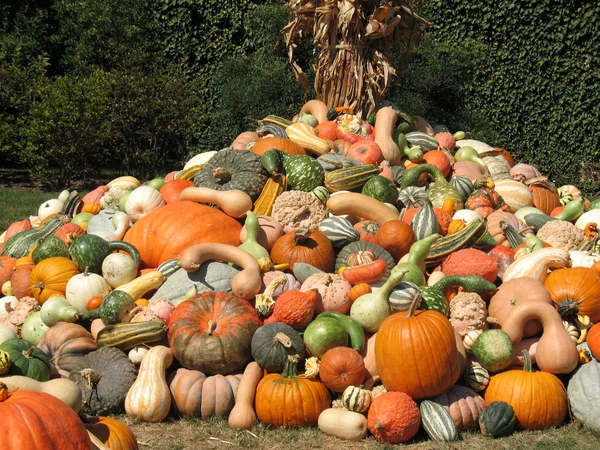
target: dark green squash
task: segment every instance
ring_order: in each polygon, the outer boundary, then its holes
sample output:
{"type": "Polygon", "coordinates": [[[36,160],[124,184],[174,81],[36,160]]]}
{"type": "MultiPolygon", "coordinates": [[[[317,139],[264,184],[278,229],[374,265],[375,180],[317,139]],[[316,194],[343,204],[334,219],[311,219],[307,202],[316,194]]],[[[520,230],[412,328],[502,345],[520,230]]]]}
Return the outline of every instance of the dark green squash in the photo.
{"type": "Polygon", "coordinates": [[[323,186],[325,173],[320,163],[311,157],[304,155],[297,155],[293,156],[284,157],[283,164],[290,188],[293,190],[298,190],[306,192],[310,192],[319,186],[323,186]]]}
{"type": "Polygon", "coordinates": [[[122,241],[117,241],[109,242],[96,235],[90,234],[85,234],[74,239],[69,249],[71,258],[81,272],[83,272],[87,269],[90,273],[102,274],[102,264],[105,258],[112,252],[118,250],[122,250],[129,254],[139,267],[141,263],[141,257],[138,251],[132,244],[122,241]]]}
{"type": "Polygon", "coordinates": [[[487,406],[479,416],[479,422],[482,434],[485,436],[495,438],[508,436],[513,432],[516,425],[516,416],[513,407],[509,404],[502,401],[498,402],[494,401],[487,406]]]}
{"type": "Polygon", "coordinates": [[[123,322],[128,322],[131,314],[136,306],[134,300],[130,294],[124,291],[114,290],[104,296],[100,307],[86,312],[82,317],[83,320],[92,320],[97,318],[101,318],[105,325],[110,325],[123,322]]]}
{"type": "Polygon", "coordinates": [[[398,199],[398,191],[393,182],[387,178],[379,175],[377,175],[369,179],[363,187],[361,193],[374,198],[384,203],[388,203],[395,204],[398,199]]]}
{"type": "Polygon", "coordinates": [[[267,175],[261,164],[261,157],[247,150],[233,150],[225,149],[217,152],[194,178],[194,185],[198,187],[205,187],[221,191],[232,190],[241,190],[245,192],[254,200],[258,198],[267,180],[267,175]]]}
{"type": "Polygon", "coordinates": [[[45,259],[53,257],[63,257],[68,258],[70,257],[68,248],[62,239],[54,235],[49,235],[36,247],[32,253],[32,258],[35,264],[36,264],[45,259]]]}
{"type": "Polygon", "coordinates": [[[99,415],[116,414],[123,410],[125,399],[129,390],[137,378],[137,369],[124,352],[114,347],[105,347],[92,352],[82,358],[71,370],[68,378],[77,384],[82,392],[83,400],[82,413],[95,416],[99,415]]]}
{"type": "Polygon", "coordinates": [[[253,359],[257,362],[260,367],[266,370],[270,373],[278,373],[282,371],[290,355],[299,355],[300,359],[303,359],[305,355],[305,346],[302,338],[297,331],[288,325],[278,322],[274,322],[262,326],[256,331],[252,338],[251,345],[251,351],[253,359]]]}
{"type": "Polygon", "coordinates": [[[42,382],[50,379],[50,362],[48,356],[42,350],[22,339],[14,338],[5,341],[0,346],[0,350],[5,352],[10,356],[11,365],[8,374],[25,376],[42,382]]]}

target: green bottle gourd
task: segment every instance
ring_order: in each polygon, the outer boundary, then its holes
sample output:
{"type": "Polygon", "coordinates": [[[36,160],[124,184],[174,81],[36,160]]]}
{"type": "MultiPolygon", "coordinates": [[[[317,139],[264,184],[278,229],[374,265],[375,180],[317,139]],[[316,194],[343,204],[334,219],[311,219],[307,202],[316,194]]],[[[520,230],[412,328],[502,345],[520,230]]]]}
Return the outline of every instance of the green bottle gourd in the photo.
{"type": "Polygon", "coordinates": [[[412,162],[416,163],[422,160],[423,155],[423,151],[421,147],[417,146],[409,147],[405,134],[400,132],[397,129],[394,133],[393,137],[397,144],[400,150],[401,156],[408,158],[412,162]]]}
{"type": "Polygon", "coordinates": [[[421,266],[424,266],[425,258],[427,257],[430,248],[433,243],[440,238],[440,234],[433,234],[414,243],[410,248],[407,262],[400,262],[392,269],[392,273],[407,270],[403,280],[412,282],[418,286],[423,286],[426,284],[424,274],[421,266]]]}
{"type": "Polygon", "coordinates": [[[261,268],[261,270],[264,266],[267,271],[272,265],[269,252],[257,241],[257,237],[259,228],[259,222],[257,216],[251,211],[247,211],[246,215],[245,224],[247,235],[243,243],[238,247],[241,249],[251,254],[256,260],[261,268]]]}
{"type": "Polygon", "coordinates": [[[461,195],[446,179],[442,172],[436,167],[430,164],[419,164],[418,166],[405,171],[402,179],[401,190],[411,186],[416,186],[420,176],[424,173],[432,175],[434,179],[434,184],[428,187],[427,192],[429,198],[434,208],[441,208],[444,202],[449,199],[454,200],[454,208],[457,210],[462,209],[464,205],[461,195]]]}
{"type": "Polygon", "coordinates": [[[390,306],[388,301],[391,292],[393,288],[402,282],[405,276],[410,271],[407,269],[402,269],[393,272],[382,287],[374,292],[362,295],[353,303],[350,312],[350,317],[361,325],[365,331],[372,333],[376,333],[381,325],[391,314],[390,306]]]}
{"type": "Polygon", "coordinates": [[[479,154],[475,148],[468,146],[463,146],[465,147],[460,147],[454,156],[456,161],[467,161],[474,162],[480,165],[485,168],[487,168],[487,165],[483,159],[479,157],[479,154]]]}

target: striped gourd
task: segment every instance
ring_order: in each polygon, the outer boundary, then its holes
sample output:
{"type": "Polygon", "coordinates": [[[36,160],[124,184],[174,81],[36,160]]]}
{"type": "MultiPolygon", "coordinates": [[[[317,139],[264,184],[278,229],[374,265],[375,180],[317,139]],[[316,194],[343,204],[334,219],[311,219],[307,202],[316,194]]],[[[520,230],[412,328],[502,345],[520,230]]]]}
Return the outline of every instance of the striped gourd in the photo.
{"type": "Polygon", "coordinates": [[[167,278],[171,276],[181,268],[181,263],[179,259],[173,258],[175,259],[170,259],[165,261],[158,266],[157,271],[159,272],[167,278]]]}
{"type": "Polygon", "coordinates": [[[318,186],[309,193],[319,200],[323,205],[326,205],[327,201],[329,198],[329,192],[327,188],[323,186],[318,186]]]}
{"type": "Polygon", "coordinates": [[[287,189],[288,181],[286,176],[279,174],[275,174],[268,179],[264,186],[259,198],[255,201],[252,212],[256,215],[265,215],[270,216],[274,202],[279,195],[287,189]]]}
{"type": "Polygon", "coordinates": [[[323,185],[324,177],[324,172],[322,167],[316,160],[309,156],[300,155],[302,156],[292,156],[285,158],[283,162],[289,185],[292,190],[298,190],[306,192],[310,192],[317,187],[323,185]]]}
{"type": "Polygon", "coordinates": [[[423,239],[439,232],[439,223],[434,213],[433,207],[429,203],[425,203],[416,213],[411,221],[410,226],[413,230],[416,241],[423,239]]]}
{"type": "Polygon", "coordinates": [[[286,128],[293,123],[289,120],[275,115],[269,115],[262,119],[262,123],[265,124],[270,123],[278,125],[284,128],[286,128]]]}
{"type": "Polygon", "coordinates": [[[512,180],[500,180],[495,182],[494,190],[503,198],[505,203],[510,207],[512,214],[521,208],[533,206],[533,197],[529,188],[522,183],[511,179],[512,180]]]}
{"type": "Polygon", "coordinates": [[[416,306],[417,310],[421,306],[422,296],[421,291],[415,283],[411,282],[404,282],[404,281],[392,289],[388,301],[392,312],[398,312],[407,311],[416,298],[416,306]]]}
{"type": "Polygon", "coordinates": [[[419,207],[426,203],[430,203],[428,195],[426,191],[425,187],[409,186],[399,191],[399,195],[398,199],[406,208],[410,208],[419,207]]]}
{"type": "Polygon", "coordinates": [[[39,228],[21,231],[10,237],[4,244],[2,248],[2,255],[15,258],[20,258],[28,255],[33,247],[41,242],[46,237],[53,234],[57,229],[69,220],[64,216],[54,216],[46,220],[39,228]]]}
{"type": "Polygon", "coordinates": [[[459,175],[454,177],[450,181],[450,183],[460,195],[464,203],[468,199],[471,194],[475,189],[473,184],[469,178],[465,176],[459,175]]]}
{"type": "Polygon", "coordinates": [[[487,222],[482,218],[478,218],[469,223],[465,228],[451,235],[442,237],[432,244],[428,255],[425,260],[427,268],[433,268],[438,266],[445,260],[447,256],[454,252],[463,248],[468,248],[473,246],[483,238],[487,231],[487,222]]]}
{"type": "Polygon", "coordinates": [[[289,138],[285,130],[286,127],[271,122],[267,122],[262,124],[256,131],[259,136],[263,137],[269,135],[276,137],[289,138]]]}
{"type": "Polygon", "coordinates": [[[315,128],[309,125],[302,123],[294,123],[286,128],[286,132],[291,140],[304,148],[307,152],[319,155],[322,155],[330,152],[331,148],[331,141],[326,140],[319,137],[315,128]]]}
{"type": "Polygon", "coordinates": [[[99,332],[97,336],[98,347],[115,347],[121,350],[127,350],[139,345],[152,343],[163,339],[166,335],[166,328],[162,319],[153,321],[128,323],[120,323],[108,325],[99,332]]]}
{"type": "Polygon", "coordinates": [[[378,175],[381,171],[381,169],[374,165],[362,165],[334,170],[328,173],[325,178],[325,186],[331,193],[345,190],[351,190],[361,188],[374,176],[378,175]]]}
{"type": "Polygon", "coordinates": [[[477,392],[485,390],[490,380],[490,376],[488,370],[478,364],[472,364],[467,367],[465,374],[465,384],[472,389],[477,392]]]}
{"type": "Polygon", "coordinates": [[[335,248],[340,248],[352,242],[358,241],[361,238],[359,233],[345,217],[332,216],[334,217],[329,217],[323,220],[319,226],[319,230],[327,236],[335,248]]]}
{"type": "Polygon", "coordinates": [[[426,133],[418,131],[414,131],[405,134],[406,139],[411,147],[418,146],[422,148],[423,152],[425,152],[438,149],[439,144],[435,138],[431,136],[426,133]]]}
{"type": "Polygon", "coordinates": [[[455,423],[450,414],[444,406],[429,400],[423,400],[420,405],[421,416],[423,427],[430,438],[435,441],[440,442],[445,442],[456,441],[458,438],[458,431],[455,423]]]}
{"type": "Polygon", "coordinates": [[[202,171],[203,165],[195,165],[180,171],[176,174],[174,178],[177,179],[182,179],[190,181],[193,181],[196,175],[197,175],[202,171]]]}
{"type": "Polygon", "coordinates": [[[475,341],[483,332],[483,330],[479,329],[469,331],[464,337],[463,340],[463,345],[465,349],[467,352],[471,352],[472,348],[473,345],[475,341]]]}
{"type": "Polygon", "coordinates": [[[371,391],[354,386],[348,386],[344,391],[342,395],[342,402],[345,408],[349,410],[354,412],[361,413],[367,411],[370,405],[372,397],[371,396],[371,391]]]}

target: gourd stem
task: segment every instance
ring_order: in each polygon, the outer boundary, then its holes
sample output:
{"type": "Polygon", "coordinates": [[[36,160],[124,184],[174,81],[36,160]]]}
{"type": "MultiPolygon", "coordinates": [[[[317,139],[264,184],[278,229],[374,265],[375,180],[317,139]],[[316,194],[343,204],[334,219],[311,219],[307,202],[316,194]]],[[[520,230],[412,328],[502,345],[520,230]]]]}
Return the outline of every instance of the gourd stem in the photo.
{"type": "Polygon", "coordinates": [[[500,221],[499,225],[510,245],[513,250],[524,242],[522,237],[516,229],[510,224],[505,221],[500,221]]]}
{"type": "Polygon", "coordinates": [[[28,350],[23,351],[22,354],[25,358],[30,358],[32,354],[35,347],[31,346],[28,350]]]}
{"type": "Polygon", "coordinates": [[[524,357],[524,365],[523,370],[526,372],[532,372],[532,365],[530,356],[528,351],[527,350],[523,350],[522,352],[524,357]]]}
{"type": "Polygon", "coordinates": [[[226,168],[218,167],[214,169],[213,170],[213,178],[217,179],[218,181],[222,183],[226,183],[230,181],[231,179],[231,173],[226,168]]]}
{"type": "Polygon", "coordinates": [[[87,277],[88,275],[89,277],[89,266],[85,266],[84,272],[83,275],[87,277]]]}
{"type": "Polygon", "coordinates": [[[211,335],[215,331],[217,327],[217,323],[216,321],[211,319],[211,320],[208,321],[208,334],[211,335]]]}
{"type": "Polygon", "coordinates": [[[310,237],[311,232],[309,229],[305,228],[299,228],[296,232],[294,236],[294,245],[299,246],[297,245],[302,245],[311,238],[310,237]]]}
{"type": "Polygon", "coordinates": [[[297,366],[299,359],[299,355],[289,355],[284,367],[282,374],[283,378],[292,378],[297,377],[297,366]]]}
{"type": "Polygon", "coordinates": [[[273,337],[274,341],[278,342],[284,346],[286,348],[291,348],[292,346],[292,342],[290,338],[285,334],[283,332],[279,332],[273,337]]]}

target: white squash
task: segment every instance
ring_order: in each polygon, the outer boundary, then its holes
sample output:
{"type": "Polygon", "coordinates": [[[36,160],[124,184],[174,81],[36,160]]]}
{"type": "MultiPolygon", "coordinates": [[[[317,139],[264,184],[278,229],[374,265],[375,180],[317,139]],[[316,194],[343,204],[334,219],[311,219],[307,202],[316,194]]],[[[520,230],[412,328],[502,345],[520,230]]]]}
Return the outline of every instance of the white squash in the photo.
{"type": "Polygon", "coordinates": [[[140,186],[130,193],[125,204],[125,211],[129,216],[131,220],[135,222],[146,215],[153,210],[165,204],[165,201],[157,190],[149,186],[140,186]]]}
{"type": "Polygon", "coordinates": [[[188,160],[183,169],[185,170],[196,165],[203,165],[207,163],[217,152],[218,151],[208,151],[210,152],[206,152],[198,154],[193,157],[189,160],[188,160]]]}
{"type": "Polygon", "coordinates": [[[145,356],[149,351],[148,347],[141,345],[143,346],[137,346],[131,349],[128,353],[128,357],[135,365],[139,366],[145,356]]]}
{"type": "Polygon", "coordinates": [[[81,314],[87,312],[87,302],[93,297],[106,295],[110,291],[110,287],[103,277],[97,274],[86,272],[75,275],[69,279],[66,287],[65,298],[72,306],[76,308],[78,313],[81,314]]]}
{"type": "Polygon", "coordinates": [[[588,251],[571,250],[569,253],[572,263],[571,267],[585,267],[590,268],[595,262],[600,261],[600,255],[587,252],[588,251]]]}
{"type": "Polygon", "coordinates": [[[533,197],[529,188],[522,183],[514,180],[500,180],[495,182],[494,190],[503,198],[505,202],[510,208],[512,213],[513,213],[524,207],[529,207],[533,205],[533,197]]]}
{"type": "Polygon", "coordinates": [[[475,211],[468,209],[463,209],[456,211],[452,217],[452,220],[461,220],[467,224],[468,224],[474,220],[480,218],[481,216],[475,211]]]}
{"type": "Polygon", "coordinates": [[[456,148],[465,147],[471,147],[475,149],[479,154],[488,152],[494,150],[491,146],[484,142],[472,139],[464,139],[456,141],[456,148]]]}
{"type": "Polygon", "coordinates": [[[138,267],[135,261],[128,255],[121,253],[112,253],[103,260],[102,267],[102,276],[107,283],[113,288],[116,288],[133,280],[137,277],[138,267]]]}
{"type": "Polygon", "coordinates": [[[5,325],[0,325],[0,345],[4,342],[9,339],[18,338],[18,336],[16,332],[11,328],[5,325]]]}
{"type": "Polygon", "coordinates": [[[582,214],[577,220],[575,224],[576,227],[583,231],[588,223],[595,223],[600,229],[600,209],[593,209],[582,214]]]}
{"type": "Polygon", "coordinates": [[[62,208],[64,203],[58,199],[51,199],[41,204],[38,210],[38,218],[42,221],[49,216],[53,214],[57,214],[62,208]]]}
{"type": "Polygon", "coordinates": [[[12,296],[7,296],[0,298],[0,322],[4,320],[8,315],[11,310],[15,308],[18,303],[17,297],[10,295],[12,296]]]}
{"type": "Polygon", "coordinates": [[[368,427],[367,418],[362,414],[341,408],[330,408],[325,410],[319,415],[318,422],[318,427],[323,433],[341,438],[347,440],[358,441],[363,439],[366,435],[368,427]]]}

